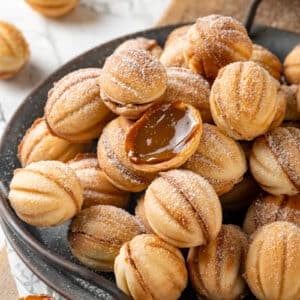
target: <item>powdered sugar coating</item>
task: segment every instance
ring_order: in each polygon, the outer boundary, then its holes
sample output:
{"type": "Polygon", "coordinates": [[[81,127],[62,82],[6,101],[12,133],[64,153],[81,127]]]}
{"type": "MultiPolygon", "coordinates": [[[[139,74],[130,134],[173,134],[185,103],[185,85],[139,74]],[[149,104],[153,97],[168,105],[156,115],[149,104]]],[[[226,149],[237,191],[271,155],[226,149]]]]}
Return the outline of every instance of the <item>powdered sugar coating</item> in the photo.
{"type": "Polygon", "coordinates": [[[284,120],[293,121],[295,121],[300,120],[300,94],[299,90],[300,90],[298,85],[293,85],[289,86],[285,85],[281,85],[279,92],[285,98],[286,102],[286,110],[284,120]]]}
{"type": "Polygon", "coordinates": [[[60,224],[71,218],[80,211],[83,202],[82,189],[78,179],[74,171],[65,164],[57,161],[42,161],[32,163],[22,169],[16,169],[10,185],[10,192],[8,197],[12,206],[20,218],[27,223],[36,226],[55,226],[60,224]]]}
{"type": "Polygon", "coordinates": [[[159,58],[162,52],[161,48],[158,44],[156,40],[152,39],[148,39],[143,37],[138,37],[136,38],[127,40],[121,44],[116,48],[114,52],[121,52],[125,50],[132,49],[136,49],[145,50],[147,51],[156,57],[159,58]]]}
{"type": "Polygon", "coordinates": [[[298,128],[290,127],[280,127],[270,132],[265,135],[265,138],[271,151],[276,157],[279,163],[288,176],[291,181],[300,192],[300,131],[298,128]]]}
{"type": "Polygon", "coordinates": [[[144,50],[134,49],[129,49],[113,54],[107,58],[103,67],[103,72],[100,81],[101,88],[103,92],[111,101],[121,104],[143,104],[152,102],[159,99],[162,96],[166,89],[167,77],[165,69],[158,59],[144,50]]]}
{"type": "Polygon", "coordinates": [[[235,184],[242,180],[243,176],[247,169],[247,164],[245,155],[240,145],[235,141],[221,132],[216,126],[208,124],[203,124],[203,133],[200,142],[196,151],[182,167],[195,172],[207,179],[212,184],[218,195],[222,195],[232,189],[235,184]]]}
{"type": "Polygon", "coordinates": [[[278,127],[255,141],[250,158],[250,165],[252,173],[263,189],[274,195],[278,195],[282,194],[293,195],[299,193],[300,185],[300,129],[293,127],[278,127]]]}
{"type": "Polygon", "coordinates": [[[46,123],[44,118],[40,118],[35,120],[31,127],[27,131],[23,138],[18,147],[18,157],[23,167],[29,164],[29,163],[44,160],[56,160],[60,161],[65,162],[73,158],[77,154],[81,152],[87,151],[91,147],[91,143],[71,143],[65,140],[53,135],[49,130],[46,123]]]}
{"type": "Polygon", "coordinates": [[[130,242],[124,244],[121,249],[119,254],[116,259],[114,269],[117,285],[120,289],[135,300],[144,299],[164,299],[175,300],[179,298],[187,283],[187,273],[183,256],[179,250],[163,241],[153,234],[145,234],[134,237],[130,242]]]}
{"type": "Polygon", "coordinates": [[[298,44],[292,49],[286,57],[284,61],[284,74],[286,79],[289,84],[300,84],[300,44],[298,44]]]}
{"type": "Polygon", "coordinates": [[[181,101],[192,105],[199,110],[202,118],[203,122],[207,122],[212,121],[209,104],[209,100],[210,88],[209,83],[200,75],[195,73],[190,70],[184,68],[174,67],[168,67],[167,72],[168,80],[166,92],[164,98],[165,101],[181,101]]]}
{"type": "Polygon", "coordinates": [[[218,197],[209,182],[199,175],[187,170],[171,170],[171,171],[160,173],[160,177],[156,178],[150,185],[146,191],[144,204],[147,219],[151,227],[156,234],[169,243],[178,247],[191,247],[206,244],[217,236],[220,229],[222,218],[221,206],[218,197]]]}
{"type": "Polygon", "coordinates": [[[97,155],[93,153],[87,153],[83,154],[79,154],[72,160],[68,162],[68,166],[70,166],[76,173],[77,177],[78,177],[83,188],[83,195],[84,199],[83,208],[101,204],[104,205],[111,205],[123,208],[127,208],[129,201],[129,193],[121,190],[114,186],[107,178],[104,173],[101,169],[98,162],[97,155]]]}
{"type": "Polygon", "coordinates": [[[264,226],[257,230],[252,238],[253,240],[250,245],[246,261],[246,272],[245,277],[251,290],[258,299],[266,300],[271,299],[287,299],[285,300],[299,299],[300,295],[300,228],[291,223],[279,221],[264,226]]]}
{"type": "Polygon", "coordinates": [[[214,79],[217,75],[219,69],[230,63],[237,61],[245,61],[250,58],[252,51],[252,43],[245,29],[240,22],[230,17],[218,15],[211,15],[204,17],[198,18],[196,22],[189,30],[187,34],[187,41],[184,46],[184,56],[189,68],[209,79],[214,79]]]}
{"type": "Polygon", "coordinates": [[[216,239],[212,241],[206,246],[200,246],[190,249],[187,260],[188,267],[190,278],[192,285],[198,294],[206,297],[209,299],[237,299],[244,293],[246,286],[245,281],[242,276],[244,271],[244,260],[245,260],[248,248],[248,242],[246,234],[242,232],[238,226],[232,225],[223,225],[216,239]]]}
{"type": "Polygon", "coordinates": [[[282,86],[278,83],[280,82],[275,81],[275,82],[277,85],[277,106],[275,115],[273,120],[269,128],[269,130],[271,130],[280,126],[281,126],[282,122],[283,122],[286,115],[287,105],[287,99],[286,95],[283,91],[282,86]]]}
{"type": "Polygon", "coordinates": [[[160,60],[163,65],[167,67],[187,67],[186,64],[183,54],[183,50],[184,44],[186,40],[186,34],[189,29],[192,25],[186,25],[175,29],[170,33],[165,43],[164,49],[161,55],[160,60]]]}
{"type": "Polygon", "coordinates": [[[136,218],[140,221],[143,226],[144,226],[146,234],[147,233],[153,233],[153,231],[146,217],[144,202],[144,195],[142,195],[137,202],[137,204],[135,208],[135,214],[136,218]]]}
{"type": "Polygon", "coordinates": [[[94,269],[106,271],[111,271],[113,268],[114,260],[123,244],[131,239],[135,236],[142,233],[142,229],[137,221],[134,217],[124,210],[110,205],[98,205],[82,210],[73,220],[70,226],[68,237],[71,251],[73,255],[86,265],[94,269]]]}
{"type": "Polygon", "coordinates": [[[284,196],[262,195],[257,198],[249,208],[246,215],[244,222],[243,228],[246,233],[251,234],[260,227],[267,224],[277,221],[285,221],[293,223],[296,225],[300,226],[300,195],[288,196],[284,196]]]}
{"type": "Polygon", "coordinates": [[[266,132],[269,128],[274,120],[278,109],[277,90],[277,85],[274,80],[267,71],[254,62],[237,62],[228,65],[221,70],[213,84],[210,96],[210,105],[213,118],[217,126],[228,135],[236,139],[247,140],[251,140],[257,136],[266,132]]]}
{"type": "Polygon", "coordinates": [[[277,56],[275,55],[267,49],[259,45],[255,44],[253,44],[253,49],[252,54],[250,60],[255,62],[262,66],[263,67],[276,79],[280,81],[283,68],[281,63],[277,56]]]}
{"type": "Polygon", "coordinates": [[[101,69],[93,68],[86,68],[77,70],[67,75],[54,84],[54,87],[49,91],[48,98],[45,108],[45,113],[46,121],[51,131],[56,135],[73,142],[85,142],[90,140],[99,136],[104,126],[113,116],[112,114],[104,104],[100,97],[100,88],[98,82],[101,75],[101,69]]]}

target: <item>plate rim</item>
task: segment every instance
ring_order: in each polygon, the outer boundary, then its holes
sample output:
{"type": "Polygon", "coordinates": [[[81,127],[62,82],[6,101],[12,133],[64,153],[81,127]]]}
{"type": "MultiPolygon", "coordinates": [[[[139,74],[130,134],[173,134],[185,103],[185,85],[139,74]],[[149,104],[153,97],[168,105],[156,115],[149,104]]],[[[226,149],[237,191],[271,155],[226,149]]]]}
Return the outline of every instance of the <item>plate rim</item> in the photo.
{"type": "MultiPolygon", "coordinates": [[[[26,244],[33,250],[37,252],[45,258],[50,263],[56,267],[60,267],[70,271],[70,265],[73,265],[77,269],[81,269],[93,274],[94,277],[98,277],[104,281],[100,284],[92,280],[92,282],[102,289],[109,293],[114,297],[116,290],[120,294],[118,299],[129,299],[116,285],[116,284],[106,279],[102,276],[83,266],[78,265],[68,260],[62,256],[51,252],[24,227],[23,223],[16,215],[10,205],[7,197],[6,187],[5,189],[0,181],[0,217],[10,229],[18,234],[26,244]],[[69,265],[67,266],[62,264],[62,260],[69,265]],[[108,290],[106,286],[112,286],[108,290]]],[[[0,160],[3,147],[4,141],[23,108],[27,105],[30,100],[40,89],[44,85],[48,82],[53,80],[60,72],[69,67],[82,58],[113,42],[117,43],[147,33],[159,30],[174,29],[178,27],[194,23],[192,22],[186,22],[184,23],[179,23],[142,30],[131,33],[109,40],[94,47],[82,53],[68,61],[39,82],[33,87],[31,91],[19,105],[7,124],[0,138],[0,160]]],[[[296,35],[300,38],[300,34],[267,26],[254,26],[255,30],[271,29],[296,35]]],[[[60,294],[64,297],[66,297],[61,290],[56,290],[60,294]]],[[[45,282],[43,278],[40,279],[55,290],[48,282],[45,282]]],[[[21,255],[18,254],[24,263],[26,264],[21,255]]],[[[73,271],[77,274],[78,270],[73,271]]],[[[38,275],[33,271],[34,274],[38,275]]]]}

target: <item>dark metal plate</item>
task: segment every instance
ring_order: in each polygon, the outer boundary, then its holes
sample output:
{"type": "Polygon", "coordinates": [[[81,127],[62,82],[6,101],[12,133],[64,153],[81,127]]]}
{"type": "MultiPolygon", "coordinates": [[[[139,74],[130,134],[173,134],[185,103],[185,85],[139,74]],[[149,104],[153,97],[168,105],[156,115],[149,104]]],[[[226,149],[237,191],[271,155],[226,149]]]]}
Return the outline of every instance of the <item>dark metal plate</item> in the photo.
{"type": "MultiPolygon", "coordinates": [[[[59,69],[37,87],[25,100],[19,108],[8,125],[1,142],[0,149],[0,210],[1,216],[7,224],[4,226],[5,232],[15,249],[27,265],[32,269],[34,273],[48,284],[52,288],[71,300],[96,299],[129,299],[120,292],[113,283],[113,274],[95,273],[89,271],[72,258],[66,240],[67,224],[53,228],[34,228],[24,223],[18,219],[9,205],[6,197],[10,180],[11,180],[14,168],[20,167],[16,154],[18,145],[27,128],[31,125],[34,119],[43,115],[43,109],[47,96],[48,90],[52,87],[53,83],[68,73],[79,68],[102,66],[106,57],[112,53],[116,46],[125,40],[139,36],[156,39],[162,46],[169,32],[179,25],[174,25],[140,32],[117,39],[95,48],[76,58],[59,69]],[[69,271],[79,274],[89,281],[85,282],[69,271]],[[61,271],[63,267],[67,271],[61,271]]],[[[253,41],[266,47],[273,52],[282,60],[293,47],[300,42],[300,36],[294,33],[263,27],[256,27],[251,34],[253,41]]],[[[194,297],[190,292],[186,292],[181,299],[193,299],[194,297]]]]}

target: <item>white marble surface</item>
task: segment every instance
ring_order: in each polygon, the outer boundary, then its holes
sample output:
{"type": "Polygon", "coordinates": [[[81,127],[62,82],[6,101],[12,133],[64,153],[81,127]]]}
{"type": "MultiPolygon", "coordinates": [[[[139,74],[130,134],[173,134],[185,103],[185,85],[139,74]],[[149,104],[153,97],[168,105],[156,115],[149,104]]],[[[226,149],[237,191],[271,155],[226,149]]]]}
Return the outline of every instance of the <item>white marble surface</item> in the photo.
{"type": "Polygon", "coordinates": [[[7,81],[0,81],[0,134],[4,127],[6,122],[11,116],[18,105],[35,85],[59,66],[79,54],[101,43],[122,35],[128,33],[154,26],[155,23],[168,4],[169,0],[81,0],[79,6],[67,16],[57,20],[48,19],[36,13],[22,0],[10,0],[8,1],[0,0],[0,19],[13,23],[23,32],[30,45],[31,55],[30,63],[20,74],[11,80],[7,81]]]}
{"type": "MultiPolygon", "coordinates": [[[[15,24],[24,34],[30,46],[31,56],[29,64],[13,79],[0,81],[0,137],[6,124],[18,106],[35,85],[45,78],[54,70],[72,58],[89,49],[104,42],[124,34],[140,30],[154,26],[156,22],[168,4],[170,0],[81,0],[79,6],[72,12],[68,15],[60,19],[54,20],[45,18],[32,10],[23,0],[0,0],[0,20],[4,20],[15,24]]],[[[3,244],[3,235],[0,228],[0,248],[3,244]]]]}

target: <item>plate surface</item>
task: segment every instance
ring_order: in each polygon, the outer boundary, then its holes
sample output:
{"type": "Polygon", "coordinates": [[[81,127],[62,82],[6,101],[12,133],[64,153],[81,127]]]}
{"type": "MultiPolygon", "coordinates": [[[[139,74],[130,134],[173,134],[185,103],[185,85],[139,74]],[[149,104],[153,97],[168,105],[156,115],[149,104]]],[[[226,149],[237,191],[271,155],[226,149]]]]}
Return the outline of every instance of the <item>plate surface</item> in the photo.
{"type": "MultiPolygon", "coordinates": [[[[59,260],[57,254],[74,263],[75,269],[82,270],[82,266],[71,256],[66,240],[66,236],[68,224],[53,228],[34,228],[17,219],[6,198],[9,184],[14,169],[20,166],[16,154],[18,145],[26,130],[36,118],[43,115],[43,108],[47,98],[47,94],[53,83],[68,73],[79,68],[92,67],[101,67],[106,57],[111,54],[116,47],[125,40],[139,36],[156,39],[162,46],[169,32],[179,25],[174,25],[140,32],[117,39],[95,48],[76,58],[62,67],[43,82],[30,94],[19,108],[8,125],[1,142],[0,149],[0,200],[0,212],[3,219],[7,223],[4,227],[5,232],[15,249],[27,265],[32,269],[34,273],[48,284],[52,288],[64,296],[72,300],[95,299],[127,299],[113,284],[114,277],[112,273],[98,273],[110,281],[98,281],[98,287],[91,282],[94,273],[89,273],[90,278],[89,282],[83,281],[77,275],[62,271],[52,263],[59,260]]],[[[268,48],[282,60],[293,47],[300,42],[300,36],[293,33],[264,27],[256,27],[251,34],[253,41],[268,48]]],[[[182,296],[182,299],[194,299],[193,295],[187,293],[182,296]]]]}

